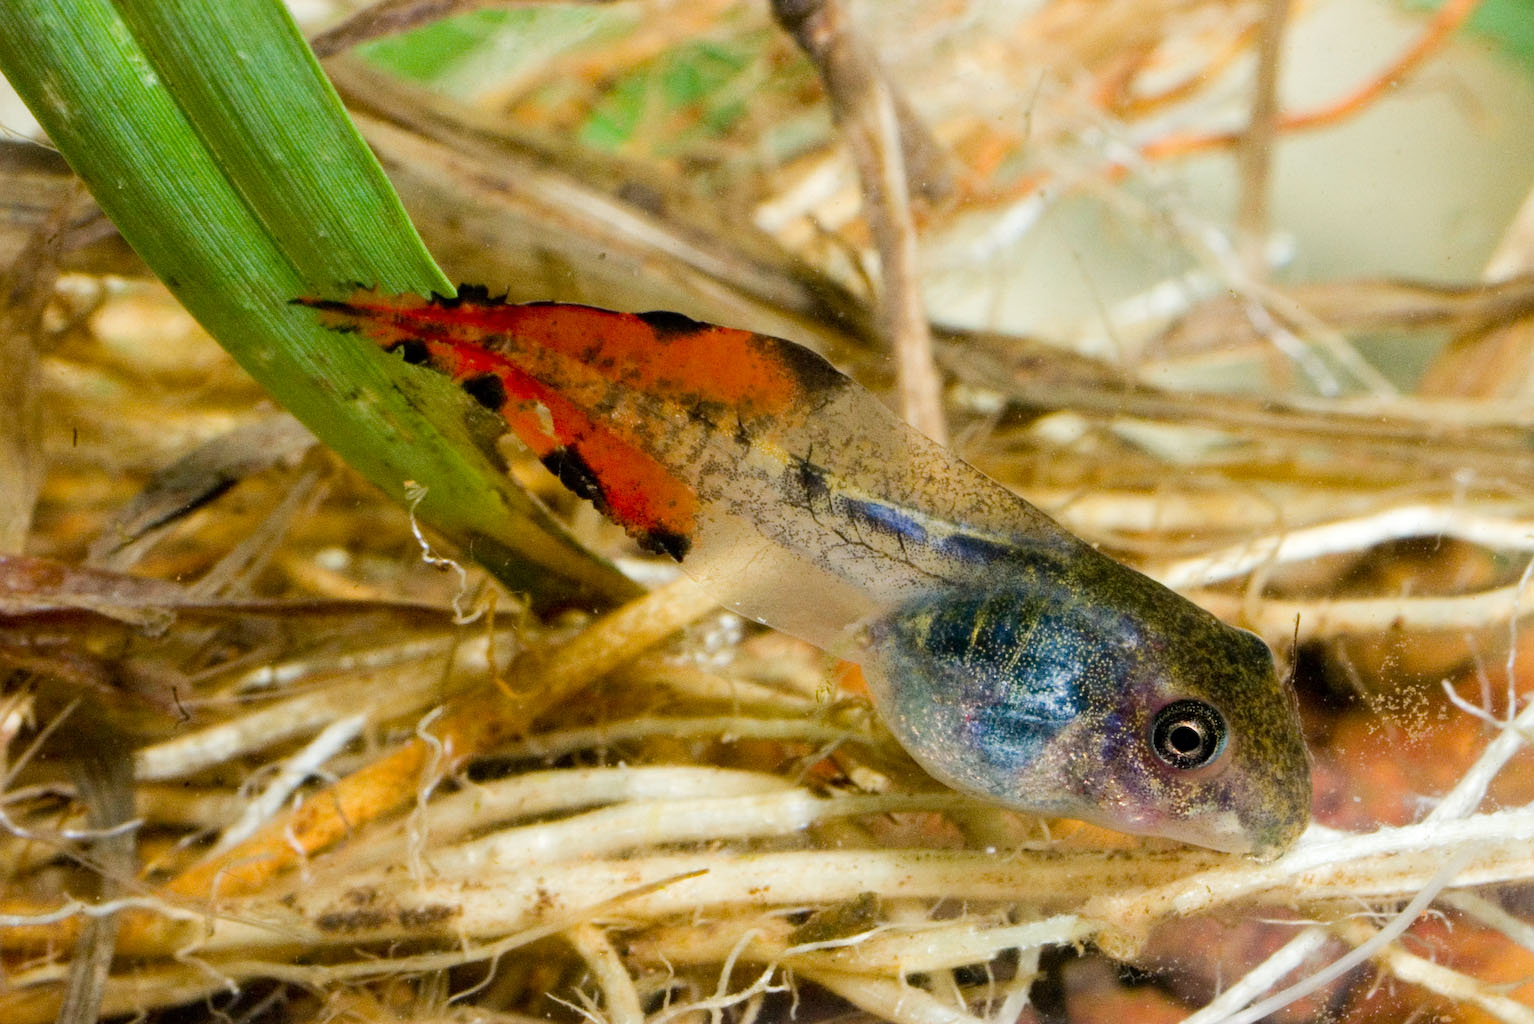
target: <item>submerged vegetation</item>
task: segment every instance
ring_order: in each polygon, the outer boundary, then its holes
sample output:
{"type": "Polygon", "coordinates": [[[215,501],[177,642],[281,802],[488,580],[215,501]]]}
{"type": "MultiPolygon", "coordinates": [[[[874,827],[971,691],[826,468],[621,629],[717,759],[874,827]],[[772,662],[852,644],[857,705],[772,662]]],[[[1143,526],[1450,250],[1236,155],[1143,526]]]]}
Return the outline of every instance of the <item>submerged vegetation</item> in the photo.
{"type": "MultiPolygon", "coordinates": [[[[391,0],[357,13],[331,8],[302,28],[425,244],[388,216],[388,184],[365,174],[329,197],[334,219],[269,215],[301,186],[231,185],[229,214],[112,198],[84,154],[55,139],[142,256],[134,255],[57,155],[17,140],[0,145],[3,379],[0,385],[0,754],[0,1017],[7,1021],[177,1020],[814,1021],[855,1013],[901,1023],[989,1020],[1534,1020],[1534,768],[1529,577],[1534,574],[1534,144],[1526,138],[1534,92],[1493,4],[1451,0],[1421,14],[1366,0],[1287,5],[1157,0],[776,5],[735,2],[480,6],[391,0]],[[323,368],[337,337],[287,315],[286,299],[359,280],[403,291],[474,280],[513,297],[676,312],[808,343],[1065,526],[1268,641],[1290,673],[1313,757],[1315,822],[1290,852],[1269,864],[1000,810],[936,787],[872,716],[858,677],[811,647],[728,615],[576,500],[450,388],[415,394],[383,359],[310,377],[262,358],[286,334],[323,368]],[[350,385],[368,414],[345,422],[322,411],[350,385]],[[251,327],[252,280],[283,303],[251,327]],[[1321,45],[1345,24],[1362,49],[1336,57],[1321,45]],[[196,256],[200,278],[171,280],[161,260],[196,256]],[[170,217],[162,249],[141,245],[150,219],[170,217]],[[516,486],[480,482],[503,459],[516,486]]],[[[351,149],[198,109],[193,85],[145,71],[139,84],[188,113],[187,153],[207,146],[208,187],[351,149]]],[[[176,45],[174,6],[121,1],[125,38],[176,45]]],[[[25,95],[19,36],[0,33],[0,63],[25,95]]],[[[25,0],[0,18],[24,17],[72,4],[25,0]]],[[[189,39],[183,58],[247,51],[189,39]]],[[[261,103],[320,103],[316,93],[279,92],[261,103]]]]}

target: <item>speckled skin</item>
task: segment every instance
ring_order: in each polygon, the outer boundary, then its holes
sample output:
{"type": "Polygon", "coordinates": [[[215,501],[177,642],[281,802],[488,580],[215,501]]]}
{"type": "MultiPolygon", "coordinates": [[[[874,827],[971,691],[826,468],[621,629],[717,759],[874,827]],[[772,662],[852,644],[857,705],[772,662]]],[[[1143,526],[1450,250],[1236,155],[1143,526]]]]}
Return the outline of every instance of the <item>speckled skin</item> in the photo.
{"type": "Polygon", "coordinates": [[[1255,635],[1230,627],[1142,575],[1093,552],[1079,552],[1065,564],[1014,564],[996,575],[1011,579],[983,589],[961,588],[916,599],[869,625],[865,673],[892,729],[935,778],[1013,806],[1092,821],[1115,829],[1166,836],[1218,849],[1272,856],[1286,849],[1307,823],[1310,789],[1306,754],[1267,648],[1255,635]],[[1230,731],[1223,753],[1207,767],[1180,771],[1156,757],[1147,741],[1155,713],[1173,701],[1189,698],[1207,701],[1224,717],[1230,731]]]}
{"type": "Polygon", "coordinates": [[[347,300],[307,299],[333,327],[358,331],[410,363],[453,377],[476,402],[495,412],[566,485],[620,523],[644,546],[670,555],[729,608],[861,664],[883,718],[911,755],[941,781],[1008,805],[1236,852],[1276,855],[1308,822],[1309,769],[1296,714],[1264,644],[1075,538],[1033,506],[899,421],[880,402],[812,352],[785,340],[695,322],[672,313],[626,314],[562,304],[511,305],[467,287],[449,301],[359,293],[347,300]],[[1174,722],[1182,701],[1199,701],[1222,741],[1192,768],[1156,754],[1158,712],[1174,722]]]}

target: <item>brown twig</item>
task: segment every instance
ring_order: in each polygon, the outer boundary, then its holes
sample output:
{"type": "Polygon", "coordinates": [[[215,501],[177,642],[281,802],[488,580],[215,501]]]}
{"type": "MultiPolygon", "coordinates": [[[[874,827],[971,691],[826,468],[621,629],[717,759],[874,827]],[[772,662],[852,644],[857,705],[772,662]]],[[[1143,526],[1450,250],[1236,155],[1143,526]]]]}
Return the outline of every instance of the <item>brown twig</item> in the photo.
{"type": "Polygon", "coordinates": [[[1235,224],[1241,260],[1247,274],[1258,280],[1266,277],[1265,243],[1268,230],[1270,184],[1273,142],[1276,136],[1278,111],[1277,90],[1281,60],[1281,49],[1290,6],[1289,0],[1269,0],[1258,43],[1256,74],[1248,126],[1242,137],[1236,153],[1240,195],[1235,224]]]}
{"type": "MultiPolygon", "coordinates": [[[[1424,62],[1441,50],[1478,8],[1481,0],[1450,0],[1433,16],[1424,32],[1390,64],[1347,95],[1317,108],[1276,116],[1275,131],[1280,135],[1329,127],[1359,115],[1389,90],[1399,88],[1424,62]]],[[[1246,129],[1231,131],[1170,133],[1140,146],[1137,162],[1169,160],[1234,148],[1242,142],[1246,129]]],[[[1035,193],[1053,177],[1045,172],[1026,176],[1004,188],[984,192],[973,188],[966,197],[969,206],[1010,204],[1035,193]]],[[[1118,162],[1109,164],[1103,172],[1107,181],[1118,182],[1130,176],[1132,165],[1118,162]]],[[[1120,111],[1114,87],[1098,90],[1098,102],[1114,112],[1120,111]]],[[[1184,93],[1180,86],[1168,98],[1181,98],[1184,93]]],[[[1160,106],[1162,99],[1152,97],[1151,104],[1160,106]]],[[[1204,78],[1195,77],[1194,85],[1204,78]]]]}
{"type": "Polygon", "coordinates": [[[1258,25],[1252,24],[1233,34],[1197,69],[1174,84],[1149,93],[1135,92],[1136,80],[1144,69],[1150,52],[1139,53],[1133,63],[1105,79],[1093,95],[1097,105],[1122,118],[1134,118],[1149,115],[1172,104],[1186,100],[1221,74],[1245,52],[1258,25]]]}
{"type": "MultiPolygon", "coordinates": [[[[843,7],[835,0],[773,0],[773,15],[814,63],[828,94],[833,117],[842,130],[863,187],[864,209],[880,257],[882,282],[878,304],[880,329],[895,353],[902,412],[908,422],[940,443],[946,443],[947,429],[942,404],[941,378],[935,369],[929,325],[921,295],[915,225],[911,205],[901,113],[895,93],[873,54],[852,30],[843,7]]],[[[914,117],[907,112],[906,123],[914,123],[914,117]]]]}
{"type": "MultiPolygon", "coordinates": [[[[1492,325],[1490,330],[1472,325],[1456,328],[1456,334],[1428,366],[1419,383],[1419,393],[1426,395],[1524,400],[1534,393],[1534,312],[1510,322],[1492,325]]],[[[1534,272],[1534,191],[1529,192],[1483,272],[1489,290],[1499,288],[1507,282],[1525,279],[1534,272]]]]}
{"type": "MultiPolygon", "coordinates": [[[[24,252],[39,225],[49,221],[61,204],[70,204],[78,187],[78,179],[56,151],[34,142],[0,138],[0,255],[7,265],[24,252]]],[[[72,216],[61,227],[57,250],[60,266],[66,270],[143,276],[142,264],[116,233],[116,227],[89,198],[73,202],[72,216]]]]}
{"type": "Polygon", "coordinates": [[[66,233],[87,194],[78,182],[33,231],[9,268],[0,277],[0,364],[7,368],[0,386],[0,479],[6,482],[0,493],[0,553],[20,551],[31,528],[33,508],[41,489],[44,472],[41,430],[41,405],[38,352],[43,313],[59,273],[58,259],[66,233]]]}
{"type": "MultiPolygon", "coordinates": [[[[704,321],[739,325],[813,343],[833,355],[872,340],[871,318],[862,300],[828,276],[787,255],[773,240],[750,225],[723,221],[711,205],[687,206],[672,189],[658,209],[624,195],[630,173],[612,165],[571,169],[567,161],[507,132],[505,124],[478,117],[464,105],[428,95],[347,59],[328,62],[327,70],[364,135],[409,201],[411,215],[439,260],[464,279],[508,283],[516,300],[553,299],[590,302],[614,308],[673,308],[704,321]],[[467,232],[460,214],[463,209],[480,211],[467,232]]],[[[645,188],[653,193],[662,179],[652,171],[645,188]]]]}
{"type": "Polygon", "coordinates": [[[1153,422],[1202,426],[1230,433],[1277,454],[1290,473],[1305,451],[1325,440],[1329,462],[1334,468],[1354,459],[1348,472],[1356,481],[1365,470],[1373,480],[1421,473],[1426,466],[1433,472],[1473,472],[1485,480],[1526,478],[1534,469],[1530,429],[1521,422],[1470,416],[1466,406],[1439,408],[1417,402],[1307,403],[1303,400],[1225,395],[1212,402],[1207,394],[1168,391],[1099,369],[1083,359],[1063,365],[1034,358],[1018,361],[1012,339],[972,332],[955,336],[964,343],[960,359],[952,347],[944,347],[944,363],[959,383],[1004,401],[999,410],[1003,421],[1014,416],[1028,423],[1045,411],[1068,410],[1090,421],[1110,423],[1128,418],[1153,422]]]}
{"type": "MultiPolygon", "coordinates": [[[[78,789],[87,807],[87,826],[104,834],[92,844],[92,860],[100,868],[98,900],[106,901],[116,897],[122,880],[132,877],[137,865],[134,833],[121,827],[134,818],[133,770],[130,746],[117,728],[96,712],[77,708],[72,729],[64,735],[73,737],[72,748],[86,753],[72,764],[78,789]],[[80,735],[80,722],[86,722],[90,735],[80,735]]],[[[99,1018],[117,941],[119,914],[90,915],[77,937],[56,1020],[61,1024],[90,1024],[99,1018]]]]}
{"type": "MultiPolygon", "coordinates": [[[[714,600],[687,579],[653,591],[602,617],[563,645],[522,655],[501,686],[483,684],[447,702],[435,720],[411,739],[310,797],[294,810],[279,816],[246,840],[180,872],[160,892],[167,901],[203,907],[256,894],[308,857],[322,852],[361,827],[396,812],[417,799],[422,787],[461,769],[470,760],[524,731],[529,724],[579,691],[717,606],[714,600]]],[[[184,944],[197,928],[186,920],[136,909],[123,912],[117,946],[121,953],[163,954],[184,944]]],[[[32,949],[79,941],[84,928],[78,915],[61,920],[0,929],[0,944],[9,949],[32,949]]],[[[12,900],[5,910],[47,916],[48,908],[12,900]]],[[[14,1019],[17,1004],[0,997],[0,1018],[14,1019]]]]}
{"type": "MultiPolygon", "coordinates": [[[[1534,272],[1482,285],[1448,285],[1403,279],[1354,278],[1271,287],[1287,308],[1301,309],[1336,331],[1351,335],[1414,332],[1433,330],[1478,335],[1534,316],[1534,272]]],[[[1262,342],[1236,298],[1217,294],[1190,309],[1148,346],[1148,354],[1154,359],[1174,359],[1211,351],[1237,349],[1262,342]]],[[[1286,326],[1302,331],[1302,325],[1285,321],[1286,326]]]]}
{"type": "Polygon", "coordinates": [[[252,894],[304,857],[327,847],[361,825],[414,801],[429,772],[452,773],[478,754],[507,739],[544,712],[715,607],[715,602],[688,580],[649,593],[612,612],[557,650],[527,654],[512,668],[511,694],[494,687],[483,687],[448,704],[430,729],[431,739],[419,735],[385,757],[343,779],[290,814],[282,816],[243,843],[184,872],[170,883],[167,892],[198,900],[252,894]]]}
{"type": "MultiPolygon", "coordinates": [[[[1442,48],[1457,30],[1478,8],[1481,0],[1450,0],[1432,17],[1427,29],[1411,46],[1386,68],[1349,95],[1324,106],[1281,116],[1277,120],[1277,130],[1284,133],[1325,127],[1345,120],[1366,108],[1390,89],[1395,89],[1427,59],[1442,48]]],[[[1150,160],[1189,155],[1236,145],[1241,135],[1237,132],[1218,132],[1207,134],[1172,134],[1142,148],[1141,157],[1150,160]]]]}

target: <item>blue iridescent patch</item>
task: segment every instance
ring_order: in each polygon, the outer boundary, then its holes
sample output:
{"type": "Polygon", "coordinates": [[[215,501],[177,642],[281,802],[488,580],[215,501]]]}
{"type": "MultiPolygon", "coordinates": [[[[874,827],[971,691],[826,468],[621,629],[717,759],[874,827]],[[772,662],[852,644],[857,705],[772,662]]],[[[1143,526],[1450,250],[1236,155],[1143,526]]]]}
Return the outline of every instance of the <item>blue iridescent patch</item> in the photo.
{"type": "Polygon", "coordinates": [[[1075,604],[1035,592],[1008,590],[986,593],[954,593],[915,601],[877,625],[879,639],[887,645],[886,668],[908,684],[901,689],[901,713],[923,719],[928,729],[939,729],[1000,765],[1024,765],[1038,756],[1042,749],[1090,705],[1093,689],[1116,670],[1101,640],[1101,626],[1075,604]]]}
{"type": "Polygon", "coordinates": [[[843,498],[839,503],[842,510],[856,520],[871,526],[876,529],[917,545],[925,545],[928,541],[928,534],[925,527],[907,514],[890,505],[859,499],[843,498]]]}

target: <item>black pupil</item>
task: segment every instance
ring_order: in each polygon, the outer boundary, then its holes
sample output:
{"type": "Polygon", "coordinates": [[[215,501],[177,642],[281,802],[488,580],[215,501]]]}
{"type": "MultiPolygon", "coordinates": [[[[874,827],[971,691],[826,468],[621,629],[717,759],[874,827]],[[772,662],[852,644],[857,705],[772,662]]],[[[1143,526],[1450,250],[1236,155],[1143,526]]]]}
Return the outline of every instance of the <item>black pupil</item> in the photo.
{"type": "Polygon", "coordinates": [[[1172,729],[1169,735],[1170,746],[1179,753],[1186,755],[1196,752],[1202,742],[1203,736],[1202,730],[1191,724],[1179,724],[1172,729]]]}
{"type": "Polygon", "coordinates": [[[1213,762],[1225,748],[1226,726],[1218,711],[1207,703],[1195,700],[1180,700],[1167,705],[1156,716],[1151,733],[1152,747],[1157,756],[1167,764],[1180,769],[1198,768],[1213,762]]]}

